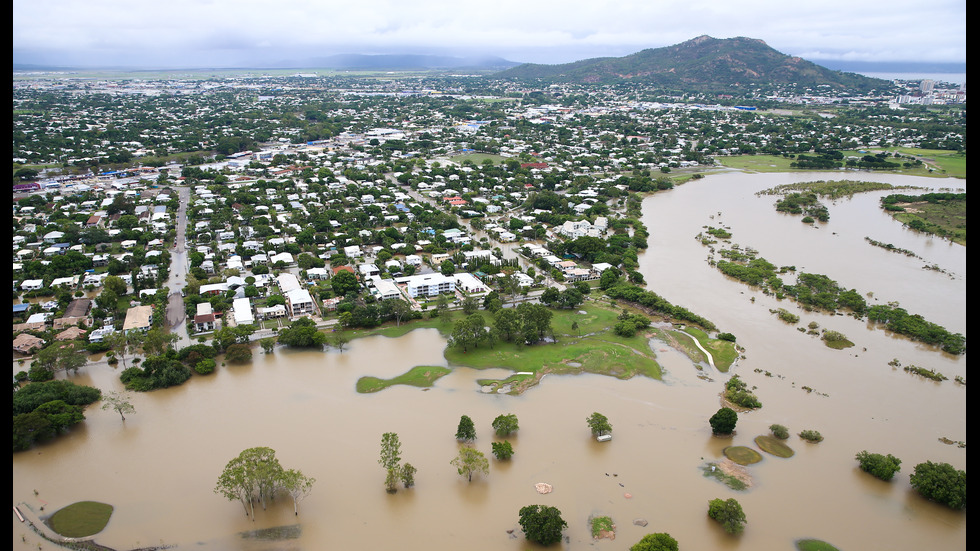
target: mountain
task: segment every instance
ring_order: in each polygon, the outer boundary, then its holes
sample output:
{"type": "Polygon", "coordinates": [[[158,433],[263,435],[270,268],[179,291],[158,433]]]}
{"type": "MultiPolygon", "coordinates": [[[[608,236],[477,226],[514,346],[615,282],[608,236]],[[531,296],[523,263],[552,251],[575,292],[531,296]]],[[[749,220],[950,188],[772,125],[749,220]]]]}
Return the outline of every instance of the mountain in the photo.
{"type": "Polygon", "coordinates": [[[762,40],[742,37],[718,39],[707,36],[701,36],[677,45],[645,50],[623,57],[596,58],[558,65],[525,64],[494,74],[499,78],[523,80],[538,79],[548,82],[593,83],[641,82],[670,88],[688,90],[730,90],[758,84],[798,84],[811,87],[825,85],[838,89],[864,90],[890,87],[890,82],[855,74],[833,71],[798,57],[786,55],[770,47],[762,40]]]}
{"type": "Polygon", "coordinates": [[[310,60],[310,66],[333,69],[356,70],[475,70],[481,71],[506,69],[520,64],[497,57],[462,57],[427,55],[399,55],[393,54],[375,55],[353,54],[342,54],[318,58],[310,60]]]}

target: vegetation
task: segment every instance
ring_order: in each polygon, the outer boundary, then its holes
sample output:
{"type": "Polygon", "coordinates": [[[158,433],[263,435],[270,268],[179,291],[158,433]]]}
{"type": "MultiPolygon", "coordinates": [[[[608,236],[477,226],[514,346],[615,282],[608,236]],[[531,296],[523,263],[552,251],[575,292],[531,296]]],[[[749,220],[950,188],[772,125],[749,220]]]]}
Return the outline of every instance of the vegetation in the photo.
{"type": "Polygon", "coordinates": [[[824,439],[822,435],[816,430],[807,429],[802,431],[797,435],[801,438],[809,442],[816,443],[820,442],[824,439]]]}
{"type": "Polygon", "coordinates": [[[511,458],[514,452],[511,443],[507,441],[503,441],[499,442],[493,442],[491,445],[494,456],[499,460],[507,460],[511,458]]]}
{"type": "Polygon", "coordinates": [[[135,413],[135,407],[131,404],[127,395],[115,392],[111,392],[102,395],[103,402],[102,409],[105,410],[111,409],[120,414],[122,421],[125,421],[125,413],[135,413]]]}
{"type": "Polygon", "coordinates": [[[483,453],[469,446],[460,446],[459,453],[450,463],[457,468],[458,475],[467,477],[468,482],[472,482],[473,475],[479,473],[486,475],[489,471],[489,463],[483,453]]]}
{"type": "Polygon", "coordinates": [[[63,537],[72,538],[83,538],[95,535],[103,530],[108,523],[113,512],[113,507],[107,504],[93,501],[84,501],[74,503],[55,512],[46,522],[51,529],[63,537]]]}
{"type": "Polygon", "coordinates": [[[839,551],[837,548],[821,540],[811,539],[800,539],[795,544],[797,551],[839,551]]]}
{"type": "Polygon", "coordinates": [[[273,499],[278,492],[287,492],[294,499],[294,512],[298,515],[298,502],[310,492],[315,479],[307,477],[298,471],[283,469],[275,455],[275,451],[266,447],[257,447],[244,450],[239,456],[229,461],[219,477],[214,492],[233,501],[238,499],[245,509],[245,514],[254,520],[254,504],[257,500],[266,509],[268,500],[273,499]]]}
{"type": "Polygon", "coordinates": [[[890,454],[886,455],[862,451],[857,454],[855,458],[859,463],[860,469],[884,481],[889,481],[893,478],[894,474],[900,470],[901,460],[895,457],[890,454]]]}
{"type": "Polygon", "coordinates": [[[390,379],[382,379],[370,376],[366,376],[359,378],[356,384],[356,390],[360,393],[370,393],[377,392],[391,386],[400,384],[425,388],[431,387],[437,379],[452,372],[449,368],[438,366],[418,366],[411,368],[408,372],[390,379]]]}
{"type": "Polygon", "coordinates": [[[592,517],[590,522],[592,538],[597,538],[604,532],[612,532],[615,527],[610,516],[599,516],[597,517],[592,517]]]}
{"type": "Polygon", "coordinates": [[[526,539],[534,543],[545,545],[550,545],[561,540],[563,531],[567,524],[561,516],[561,511],[554,507],[543,505],[528,505],[519,510],[519,522],[526,539]]]}
{"type": "Polygon", "coordinates": [[[947,463],[934,463],[929,461],[915,465],[914,471],[910,476],[910,484],[918,493],[927,499],[947,506],[953,509],[965,509],[967,505],[966,496],[966,472],[955,468],[947,463]]]}
{"type": "Polygon", "coordinates": [[[455,436],[458,441],[471,441],[476,439],[475,425],[469,416],[463,415],[460,419],[455,436]]]}
{"type": "Polygon", "coordinates": [[[746,521],[746,517],[738,501],[733,498],[725,500],[718,498],[709,501],[708,516],[722,525],[725,531],[730,534],[739,534],[743,532],[746,521]]]}
{"type": "Polygon", "coordinates": [[[738,375],[733,375],[726,384],[725,396],[726,400],[743,408],[752,409],[756,409],[762,407],[761,403],[755,395],[747,389],[747,385],[741,379],[738,375]]]}
{"type": "Polygon", "coordinates": [[[496,435],[500,437],[505,437],[518,431],[519,428],[517,416],[514,414],[502,414],[495,418],[492,423],[492,427],[495,431],[496,435]]]}
{"type": "Polygon", "coordinates": [[[764,451],[778,457],[783,457],[785,458],[793,456],[795,452],[780,439],[773,436],[761,435],[755,438],[756,444],[764,451]]]}
{"type": "Polygon", "coordinates": [[[829,330],[824,330],[822,333],[821,338],[825,345],[831,348],[838,349],[842,349],[854,346],[854,343],[848,340],[844,334],[837,331],[829,330]]]}
{"type": "Polygon", "coordinates": [[[911,229],[949,239],[962,245],[966,245],[966,193],[926,193],[921,195],[892,194],[881,199],[882,208],[892,213],[893,217],[911,229]]]}
{"type": "MultiPolygon", "coordinates": [[[[382,435],[380,456],[378,461],[381,466],[385,468],[386,472],[385,486],[388,493],[395,493],[397,490],[397,482],[401,476],[402,472],[401,459],[401,445],[400,440],[397,434],[392,432],[387,432],[382,435]]],[[[411,474],[414,478],[414,469],[411,474]]]]}
{"type": "Polygon", "coordinates": [[[47,441],[65,432],[72,426],[84,420],[83,407],[100,399],[101,393],[98,389],[74,384],[70,381],[58,380],[56,381],[33,382],[13,392],[12,448],[14,452],[27,450],[37,443],[47,441]]]}
{"type": "Polygon", "coordinates": [[[678,551],[679,547],[677,541],[667,533],[652,533],[646,535],[637,543],[630,547],[630,551],[678,551]]]}
{"type": "Polygon", "coordinates": [[[787,439],[789,436],[789,432],[788,428],[782,425],[778,424],[774,424],[769,427],[774,437],[783,440],[787,439]]]}
{"type": "Polygon", "coordinates": [[[587,423],[593,435],[597,437],[607,433],[612,433],[612,426],[607,417],[597,412],[595,412],[587,418],[587,423]]]}
{"type": "Polygon", "coordinates": [[[723,407],[716,412],[709,420],[713,434],[720,435],[730,435],[734,431],[737,421],[737,413],[732,409],[727,407],[723,407]]]}
{"type": "Polygon", "coordinates": [[[725,448],[723,452],[725,456],[740,465],[747,465],[757,463],[763,459],[761,454],[750,448],[743,446],[730,446],[725,448]]]}

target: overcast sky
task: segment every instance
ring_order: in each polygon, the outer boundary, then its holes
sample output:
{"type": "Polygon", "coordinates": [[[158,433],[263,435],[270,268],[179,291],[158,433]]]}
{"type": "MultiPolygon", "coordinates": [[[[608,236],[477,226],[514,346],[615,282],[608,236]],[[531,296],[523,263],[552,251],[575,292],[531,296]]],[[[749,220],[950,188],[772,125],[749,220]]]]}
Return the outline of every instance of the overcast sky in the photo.
{"type": "Polygon", "coordinates": [[[673,45],[705,34],[720,39],[743,36],[760,39],[780,52],[811,60],[965,62],[966,0],[815,0],[807,3],[766,0],[591,0],[498,0],[477,2],[430,0],[13,0],[13,63],[76,66],[189,67],[259,67],[343,53],[383,53],[498,56],[516,62],[563,63],[592,57],[625,55],[645,49],[673,45]]]}

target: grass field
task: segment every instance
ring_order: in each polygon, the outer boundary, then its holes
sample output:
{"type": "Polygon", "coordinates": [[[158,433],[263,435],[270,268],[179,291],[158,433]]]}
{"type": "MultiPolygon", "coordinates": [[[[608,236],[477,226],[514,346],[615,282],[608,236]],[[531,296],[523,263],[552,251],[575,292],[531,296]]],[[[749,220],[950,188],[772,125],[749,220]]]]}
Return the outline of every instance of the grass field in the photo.
{"type": "MultiPolygon", "coordinates": [[[[866,151],[842,151],[845,157],[853,156],[859,157],[881,151],[898,152],[904,155],[912,155],[923,161],[924,165],[920,168],[900,169],[880,171],[884,173],[893,173],[920,176],[949,177],[966,178],[966,156],[953,151],[941,150],[929,150],[906,148],[873,148],[866,151]]],[[[740,155],[736,156],[721,156],[715,157],[716,162],[726,167],[755,172],[815,172],[815,170],[791,168],[790,164],[795,160],[779,155],[740,155]]],[[[851,174],[855,171],[845,171],[851,174]]],[[[862,171],[870,173],[874,171],[862,171]]]]}
{"type": "Polygon", "coordinates": [[[74,503],[61,509],[53,514],[47,522],[51,529],[65,537],[87,537],[101,532],[107,524],[113,512],[113,507],[107,504],[91,501],[83,501],[74,503]]]}

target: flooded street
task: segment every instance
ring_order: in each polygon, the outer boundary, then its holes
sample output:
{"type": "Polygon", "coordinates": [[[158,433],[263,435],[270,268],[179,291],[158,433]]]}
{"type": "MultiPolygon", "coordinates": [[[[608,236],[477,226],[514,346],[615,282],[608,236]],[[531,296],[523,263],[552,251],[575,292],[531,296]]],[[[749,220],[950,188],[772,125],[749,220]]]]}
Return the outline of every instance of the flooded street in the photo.
{"type": "MultiPolygon", "coordinates": [[[[830,222],[815,228],[774,210],[775,196],[756,197],[755,192],[789,182],[842,179],[841,174],[727,174],[712,175],[645,199],[643,221],[650,232],[649,247],[639,260],[649,290],[714,322],[720,331],[732,332],[746,351],[734,369],[755,391],[764,407],[740,416],[733,438],[713,438],[708,423],[729,375],[706,370],[704,379],[686,357],[656,341],[651,343],[666,371],[663,382],[640,378],[626,381],[595,375],[545,376],[540,385],[518,397],[482,394],[476,381],[489,373],[459,367],[429,390],[400,386],[364,396],[353,389],[359,376],[393,377],[417,365],[445,366],[445,340],[434,330],[417,330],[397,339],[374,337],[352,341],[343,353],[255,349],[252,364],[221,366],[209,377],[196,376],[180,387],[132,396],[136,412],[123,423],[117,413],[89,406],[85,422],[54,442],[13,456],[13,501],[34,518],[83,499],[113,504],[113,519],[95,541],[119,550],[167,544],[179,549],[305,550],[337,549],[536,550],[523,538],[518,522],[519,508],[536,503],[558,507],[568,525],[562,549],[627,549],[648,532],[669,532],[684,550],[742,549],[790,551],[796,538],[819,538],[843,550],[958,550],[966,547],[966,515],[920,499],[907,483],[915,464],[929,460],[966,470],[966,450],[938,440],[966,441],[966,388],[952,382],[955,375],[966,377],[966,356],[952,357],[849,317],[805,312],[726,277],[706,262],[710,252],[694,238],[707,225],[730,229],[733,243],[753,247],[772,264],[825,275],[880,302],[898,301],[907,311],[966,335],[966,248],[906,230],[877,208],[880,191],[830,203],[830,222]],[[318,480],[295,516],[288,497],[248,520],[240,505],[212,492],[223,466],[245,448],[273,447],[283,467],[298,469],[318,480]],[[793,458],[768,456],[748,468],[754,486],[739,493],[701,474],[704,463],[719,460],[726,445],[750,445],[775,422],[789,427],[793,458]],[[415,488],[387,495],[378,459],[383,432],[399,434],[403,460],[418,468],[415,488]],[[454,436],[461,414],[473,418],[477,431],[476,447],[490,459],[490,472],[467,483],[450,464],[459,449],[454,436]],[[706,514],[709,499],[733,497],[740,502],[748,520],[742,536],[730,538],[706,514]],[[782,307],[800,315],[799,327],[812,322],[843,333],[857,346],[835,351],[768,312],[782,307]],[[498,462],[491,455],[494,417],[513,412],[520,422],[512,461],[498,462]],[[863,450],[900,457],[902,469],[889,484],[861,472],[853,455],[863,450]],[[587,522],[590,515],[610,515],[617,526],[616,540],[592,540],[587,522]],[[592,439],[585,419],[594,411],[607,415],[614,429],[611,443],[592,439]],[[937,384],[888,365],[893,359],[938,371],[950,379],[937,384]],[[285,539],[242,538],[242,532],[289,526],[285,539]],[[865,237],[914,251],[921,260],[871,246],[865,237]],[[826,440],[809,445],[795,435],[806,428],[820,431],[826,440]],[[550,483],[555,491],[539,496],[533,484],[550,483]],[[928,263],[949,273],[922,269],[928,263]]],[[[117,370],[103,363],[86,366],[71,380],[107,391],[122,389],[117,370]]],[[[863,174],[848,177],[904,185],[965,188],[964,181],[863,174]]],[[[36,549],[40,539],[13,516],[13,549],[36,549]]]]}

